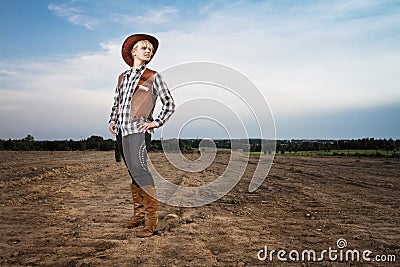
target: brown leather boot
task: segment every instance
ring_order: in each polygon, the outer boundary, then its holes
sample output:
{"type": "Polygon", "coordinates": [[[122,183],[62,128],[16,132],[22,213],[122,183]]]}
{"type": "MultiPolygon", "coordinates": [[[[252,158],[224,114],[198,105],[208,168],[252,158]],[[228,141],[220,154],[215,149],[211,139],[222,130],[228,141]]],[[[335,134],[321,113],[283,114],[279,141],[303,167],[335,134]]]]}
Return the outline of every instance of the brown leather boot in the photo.
{"type": "Polygon", "coordinates": [[[143,238],[144,237],[148,237],[153,235],[158,223],[158,202],[156,198],[156,191],[154,187],[152,186],[146,186],[142,188],[143,199],[143,203],[145,211],[145,224],[144,228],[136,232],[137,237],[143,238]]]}
{"type": "Polygon", "coordinates": [[[127,228],[133,228],[143,224],[145,219],[145,216],[142,193],[141,194],[142,189],[132,184],[131,185],[131,190],[134,208],[134,214],[129,220],[129,221],[123,224],[122,227],[127,228]]]}

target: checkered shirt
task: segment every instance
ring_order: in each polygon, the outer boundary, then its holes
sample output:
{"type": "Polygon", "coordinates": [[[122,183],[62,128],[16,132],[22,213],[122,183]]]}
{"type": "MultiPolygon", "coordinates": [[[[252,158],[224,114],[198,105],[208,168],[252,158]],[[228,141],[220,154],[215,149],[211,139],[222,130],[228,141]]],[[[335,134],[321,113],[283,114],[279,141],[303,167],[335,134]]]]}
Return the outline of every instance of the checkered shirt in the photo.
{"type": "MultiPolygon", "coordinates": [[[[114,102],[111,111],[109,123],[114,122],[117,131],[121,130],[123,136],[135,133],[139,133],[141,132],[138,127],[140,122],[149,121],[147,118],[145,119],[132,122],[129,122],[130,116],[130,109],[132,97],[135,89],[136,88],[140,78],[146,68],[144,64],[141,68],[134,70],[128,70],[124,72],[120,88],[116,87],[114,95],[114,102]]],[[[163,106],[160,112],[153,122],[159,127],[163,125],[175,111],[175,104],[170,92],[162,76],[158,72],[154,75],[153,92],[153,96],[156,101],[159,96],[163,106]]],[[[154,131],[150,130],[151,134],[154,131]]]]}

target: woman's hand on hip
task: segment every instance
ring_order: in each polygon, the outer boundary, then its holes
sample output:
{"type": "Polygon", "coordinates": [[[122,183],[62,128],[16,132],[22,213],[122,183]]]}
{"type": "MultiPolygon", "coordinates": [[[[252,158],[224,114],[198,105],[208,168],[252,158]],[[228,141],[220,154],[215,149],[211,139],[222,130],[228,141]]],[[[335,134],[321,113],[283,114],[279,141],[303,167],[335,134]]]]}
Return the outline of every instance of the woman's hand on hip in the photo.
{"type": "Polygon", "coordinates": [[[114,128],[115,126],[115,122],[111,122],[109,125],[109,131],[110,131],[112,135],[116,136],[117,134],[114,128]]]}
{"type": "Polygon", "coordinates": [[[144,132],[146,132],[151,129],[156,128],[157,128],[156,124],[153,122],[143,122],[139,123],[139,131],[144,132]]]}

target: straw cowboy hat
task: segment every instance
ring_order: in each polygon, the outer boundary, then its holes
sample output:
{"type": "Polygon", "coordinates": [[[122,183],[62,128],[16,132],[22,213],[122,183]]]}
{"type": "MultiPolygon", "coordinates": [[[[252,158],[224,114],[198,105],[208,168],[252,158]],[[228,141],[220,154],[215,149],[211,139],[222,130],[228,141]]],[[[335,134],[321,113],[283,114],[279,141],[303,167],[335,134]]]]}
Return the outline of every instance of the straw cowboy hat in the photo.
{"type": "Polygon", "coordinates": [[[122,51],[121,49],[122,56],[124,60],[129,66],[133,66],[133,59],[131,53],[131,51],[134,45],[139,41],[144,40],[148,40],[153,46],[153,52],[151,57],[149,61],[150,62],[157,50],[159,42],[156,38],[150,35],[144,34],[135,34],[130,36],[129,36],[124,42],[122,46],[122,51]]]}

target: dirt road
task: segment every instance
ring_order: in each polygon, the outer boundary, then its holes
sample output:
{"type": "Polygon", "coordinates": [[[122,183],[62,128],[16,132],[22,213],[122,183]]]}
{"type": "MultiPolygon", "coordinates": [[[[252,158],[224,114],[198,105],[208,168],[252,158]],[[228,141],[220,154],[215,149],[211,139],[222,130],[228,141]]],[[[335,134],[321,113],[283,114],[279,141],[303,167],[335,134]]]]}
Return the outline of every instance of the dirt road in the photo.
{"type": "MultiPolygon", "coordinates": [[[[132,207],[129,189],[129,177],[123,164],[114,162],[113,152],[8,152],[2,151],[0,158],[0,266],[262,266],[282,266],[276,253],[262,261],[257,256],[265,256],[263,252],[257,253],[267,246],[268,256],[271,250],[284,250],[290,266],[399,266],[400,258],[400,159],[370,158],[308,157],[277,156],[266,180],[258,190],[252,193],[247,191],[257,158],[252,158],[243,178],[231,192],[216,202],[197,208],[182,208],[161,204],[159,210],[159,227],[157,235],[146,239],[137,239],[133,230],[125,229],[118,226],[131,215],[132,207]],[[395,255],[397,262],[393,263],[348,261],[341,263],[329,259],[327,254],[322,262],[301,261],[302,250],[314,250],[319,253],[330,248],[338,250],[337,243],[338,239],[345,239],[348,245],[341,250],[372,250],[370,257],[373,261],[376,255],[395,255]],[[292,249],[300,252],[300,262],[290,260],[288,254],[292,249]]],[[[186,173],[170,165],[160,153],[151,153],[150,157],[156,166],[163,166],[162,171],[169,180],[184,185],[215,179],[223,170],[229,158],[229,154],[219,154],[212,165],[200,173],[186,173]]]]}

